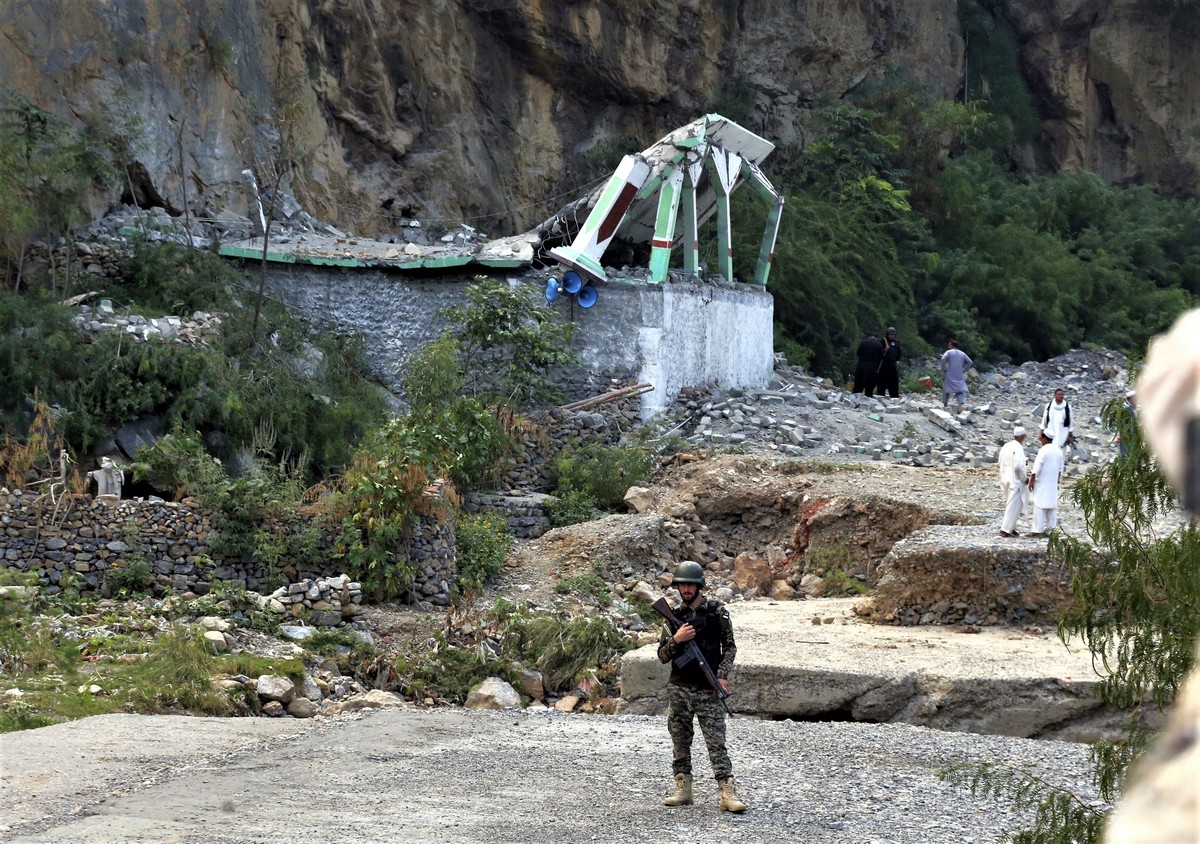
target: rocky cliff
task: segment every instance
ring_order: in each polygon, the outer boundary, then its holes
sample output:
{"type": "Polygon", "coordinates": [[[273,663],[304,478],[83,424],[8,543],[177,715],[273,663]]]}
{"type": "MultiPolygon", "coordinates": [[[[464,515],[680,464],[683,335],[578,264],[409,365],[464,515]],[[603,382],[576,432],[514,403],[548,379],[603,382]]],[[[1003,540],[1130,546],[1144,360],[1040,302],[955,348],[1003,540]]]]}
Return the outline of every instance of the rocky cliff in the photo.
{"type": "MultiPolygon", "coordinates": [[[[599,158],[650,142],[735,92],[751,127],[782,143],[800,138],[804,110],[823,98],[837,99],[864,82],[900,70],[947,97],[960,87],[963,47],[956,0],[431,0],[421,3],[366,0],[41,0],[0,6],[0,75],[7,87],[80,124],[123,137],[139,167],[124,189],[144,202],[197,211],[248,207],[249,193],[240,174],[248,165],[263,170],[262,138],[283,138],[306,174],[294,191],[313,214],[368,235],[386,231],[401,217],[471,221],[493,234],[525,228],[554,210],[551,198],[600,174],[599,158]]],[[[1175,190],[1191,190],[1200,156],[1194,130],[1200,123],[1200,88],[1182,84],[1198,77],[1197,17],[1150,0],[1012,0],[1006,7],[1022,40],[1022,68],[1039,99],[1045,129],[1036,153],[1045,168],[1093,169],[1116,181],[1157,180],[1175,190]]]]}

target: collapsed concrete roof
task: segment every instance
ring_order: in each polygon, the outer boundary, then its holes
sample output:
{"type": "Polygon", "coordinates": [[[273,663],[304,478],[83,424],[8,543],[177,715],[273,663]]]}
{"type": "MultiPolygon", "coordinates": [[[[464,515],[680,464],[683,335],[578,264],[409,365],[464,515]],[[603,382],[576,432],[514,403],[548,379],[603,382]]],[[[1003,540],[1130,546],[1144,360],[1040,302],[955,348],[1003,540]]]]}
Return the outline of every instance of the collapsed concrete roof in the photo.
{"type": "MultiPolygon", "coordinates": [[[[664,282],[672,250],[681,246],[684,273],[695,276],[703,274],[698,259],[698,229],[714,212],[718,215],[719,273],[733,282],[728,197],[747,180],[772,204],[754,281],[765,285],[783,202],[758,166],[773,151],[774,145],[719,114],[709,114],[672,132],[641,152],[627,155],[605,185],[572,202],[536,229],[510,237],[478,243],[471,228],[463,225],[466,235],[446,235],[439,244],[395,243],[320,232],[272,236],[265,253],[268,261],[349,267],[377,267],[404,270],[439,269],[473,264],[495,268],[531,266],[538,256],[582,273],[588,280],[607,281],[601,260],[612,240],[652,245],[647,282],[664,282]],[[582,227],[576,221],[586,214],[582,227]],[[546,250],[548,242],[560,244],[546,250]]],[[[229,257],[259,259],[265,254],[262,236],[223,244],[219,253],[229,257]]]]}

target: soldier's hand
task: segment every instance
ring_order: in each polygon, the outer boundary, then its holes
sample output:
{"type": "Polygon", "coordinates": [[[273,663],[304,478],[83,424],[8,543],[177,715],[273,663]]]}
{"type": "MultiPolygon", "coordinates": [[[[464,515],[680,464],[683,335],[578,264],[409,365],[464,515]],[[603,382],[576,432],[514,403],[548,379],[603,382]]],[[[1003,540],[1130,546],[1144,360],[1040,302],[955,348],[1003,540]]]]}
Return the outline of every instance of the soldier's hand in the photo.
{"type": "Polygon", "coordinates": [[[678,644],[682,644],[695,639],[696,631],[690,623],[684,623],[674,635],[673,640],[678,644]]]}
{"type": "Polygon", "coordinates": [[[729,693],[729,688],[730,688],[728,680],[722,678],[718,678],[718,682],[722,690],[727,694],[729,693]]]}

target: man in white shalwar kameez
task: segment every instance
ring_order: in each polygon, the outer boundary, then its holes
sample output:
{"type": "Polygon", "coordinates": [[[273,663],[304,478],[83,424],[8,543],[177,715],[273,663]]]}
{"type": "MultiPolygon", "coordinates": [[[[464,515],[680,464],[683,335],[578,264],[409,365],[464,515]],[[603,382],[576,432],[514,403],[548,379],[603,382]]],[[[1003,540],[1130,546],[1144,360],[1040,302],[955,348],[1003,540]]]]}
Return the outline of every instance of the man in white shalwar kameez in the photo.
{"type": "Polygon", "coordinates": [[[998,460],[1000,486],[1005,498],[1006,505],[1000,532],[1001,537],[1014,537],[1020,535],[1015,528],[1024,506],[1027,477],[1026,456],[1024,445],[1026,430],[1019,426],[1013,429],[1013,438],[1000,451],[998,460]]]}
{"type": "Polygon", "coordinates": [[[1040,435],[1041,446],[1035,459],[1029,478],[1029,485],[1033,493],[1033,536],[1039,536],[1044,532],[1056,527],[1059,484],[1065,461],[1063,451],[1054,441],[1055,432],[1044,428],[1040,435]]]}

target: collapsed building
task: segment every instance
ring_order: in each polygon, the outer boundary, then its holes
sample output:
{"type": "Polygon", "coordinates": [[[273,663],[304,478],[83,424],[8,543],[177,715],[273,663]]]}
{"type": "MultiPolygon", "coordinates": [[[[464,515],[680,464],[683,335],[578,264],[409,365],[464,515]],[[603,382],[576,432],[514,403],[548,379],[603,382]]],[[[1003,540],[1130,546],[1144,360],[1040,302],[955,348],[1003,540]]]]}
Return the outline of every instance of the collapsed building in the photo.
{"type": "Polygon", "coordinates": [[[615,383],[648,383],[654,387],[640,399],[643,420],[664,410],[683,387],[712,384],[724,387],[761,388],[773,369],[773,301],[766,288],[784,201],[759,167],[775,146],[723,116],[711,113],[673,131],[643,151],[627,155],[605,183],[567,205],[535,229],[519,235],[484,241],[467,225],[432,242],[426,233],[397,242],[360,239],[330,229],[272,236],[267,221],[271,217],[259,196],[259,234],[220,245],[220,254],[234,259],[265,260],[266,285],[313,320],[330,321],[337,330],[362,334],[369,363],[384,383],[398,387],[405,356],[438,336],[445,326],[437,312],[460,302],[464,288],[477,273],[502,274],[512,285],[536,285],[561,318],[578,323],[573,349],[580,362],[572,371],[554,374],[571,395],[606,390],[615,383]],[[752,280],[741,282],[734,276],[731,195],[746,184],[766,203],[765,226],[752,280]],[[716,257],[711,271],[701,260],[701,230],[710,219],[715,227],[716,257]]]}

